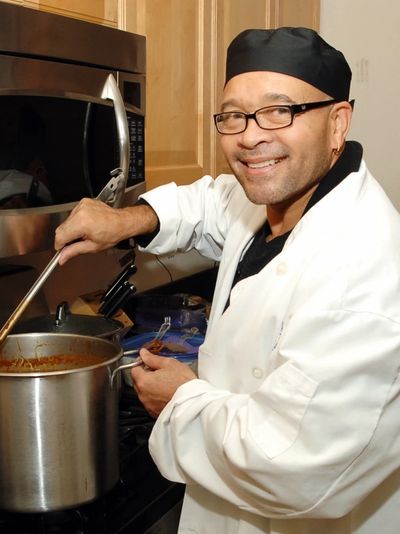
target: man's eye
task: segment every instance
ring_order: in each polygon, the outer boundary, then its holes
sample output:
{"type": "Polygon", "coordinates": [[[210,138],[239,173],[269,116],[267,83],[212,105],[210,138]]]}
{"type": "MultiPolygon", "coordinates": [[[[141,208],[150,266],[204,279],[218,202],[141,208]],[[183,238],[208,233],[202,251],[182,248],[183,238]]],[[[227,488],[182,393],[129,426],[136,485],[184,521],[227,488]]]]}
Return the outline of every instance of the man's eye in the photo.
{"type": "Polygon", "coordinates": [[[232,112],[224,114],[224,119],[222,119],[228,121],[231,120],[239,120],[243,118],[243,114],[239,112],[232,112]]]}
{"type": "Polygon", "coordinates": [[[282,106],[277,106],[274,108],[270,108],[270,111],[271,115],[281,116],[285,116],[290,115],[290,111],[288,107],[282,106]]]}

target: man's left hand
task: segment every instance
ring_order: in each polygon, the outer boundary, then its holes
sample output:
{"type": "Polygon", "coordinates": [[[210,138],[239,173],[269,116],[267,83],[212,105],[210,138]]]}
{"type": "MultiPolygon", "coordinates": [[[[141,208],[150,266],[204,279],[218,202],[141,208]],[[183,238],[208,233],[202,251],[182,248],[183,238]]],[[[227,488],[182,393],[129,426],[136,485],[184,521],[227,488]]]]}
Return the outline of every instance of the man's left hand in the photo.
{"type": "Polygon", "coordinates": [[[197,377],[189,366],[173,358],[158,356],[145,349],[141,349],[140,356],[144,363],[144,366],[139,366],[132,369],[131,374],[134,388],[140,400],[150,415],[156,418],[175,393],[179,386],[197,377]]]}

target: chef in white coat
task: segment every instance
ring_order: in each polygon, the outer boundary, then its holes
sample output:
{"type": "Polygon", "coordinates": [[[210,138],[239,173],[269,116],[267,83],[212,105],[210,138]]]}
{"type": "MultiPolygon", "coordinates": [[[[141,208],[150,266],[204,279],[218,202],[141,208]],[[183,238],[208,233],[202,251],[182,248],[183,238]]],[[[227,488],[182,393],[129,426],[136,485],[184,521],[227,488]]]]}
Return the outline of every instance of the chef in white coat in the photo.
{"type": "Polygon", "coordinates": [[[221,111],[214,118],[232,174],[202,178],[187,187],[169,183],[145,194],[137,206],[115,210],[94,200],[83,200],[56,233],[56,249],[79,237],[83,241],[66,246],[60,260],[62,264],[77,254],[101,250],[134,235],[147,250],[157,254],[195,249],[220,263],[208,331],[200,351],[198,377],[185,364],[141,350],[146,367],[132,370],[134,387],[149,412],[157,417],[150,441],[150,452],[164,477],[187,484],[179,531],[188,534],[400,534],[400,216],[366,166],[361,145],[346,139],[353,111],[349,98],[351,71],[344,57],[309,28],[282,28],[275,30],[248,30],[235,37],[228,50],[226,80],[221,111]]]}

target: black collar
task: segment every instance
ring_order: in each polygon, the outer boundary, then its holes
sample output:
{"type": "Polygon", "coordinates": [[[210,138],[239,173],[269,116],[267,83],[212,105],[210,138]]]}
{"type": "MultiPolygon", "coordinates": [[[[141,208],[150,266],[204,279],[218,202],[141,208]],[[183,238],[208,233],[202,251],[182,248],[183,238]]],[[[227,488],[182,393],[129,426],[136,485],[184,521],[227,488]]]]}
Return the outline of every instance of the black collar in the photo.
{"type": "Polygon", "coordinates": [[[358,142],[350,141],[345,143],[346,144],[343,152],[335,164],[322,179],[308,202],[304,211],[303,215],[313,206],[340,183],[343,179],[351,173],[359,170],[363,152],[362,146],[358,142]]]}
{"type": "MultiPolygon", "coordinates": [[[[257,273],[277,255],[281,252],[288,236],[290,235],[291,230],[277,237],[270,241],[266,242],[266,237],[272,232],[267,220],[255,235],[253,240],[237,267],[232,287],[240,280],[257,273]]],[[[320,200],[331,191],[352,172],[357,172],[360,166],[363,150],[361,145],[356,142],[352,141],[346,143],[345,147],[343,152],[335,164],[321,180],[306,206],[303,215],[320,200]]],[[[227,306],[230,304],[228,298],[227,306]]]]}

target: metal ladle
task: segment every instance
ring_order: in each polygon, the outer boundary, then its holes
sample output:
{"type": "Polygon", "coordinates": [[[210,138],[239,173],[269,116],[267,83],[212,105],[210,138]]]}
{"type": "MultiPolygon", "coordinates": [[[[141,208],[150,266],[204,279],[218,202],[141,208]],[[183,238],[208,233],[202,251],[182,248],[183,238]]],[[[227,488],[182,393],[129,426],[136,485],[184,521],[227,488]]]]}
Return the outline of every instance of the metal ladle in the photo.
{"type": "MultiPolygon", "coordinates": [[[[43,285],[49,276],[58,264],[59,258],[63,249],[59,249],[53,257],[35,282],[17,306],[0,331],[0,349],[8,335],[27,307],[31,302],[43,285]]],[[[96,199],[106,203],[112,203],[118,190],[124,179],[124,177],[121,169],[117,168],[110,172],[112,177],[96,198],[96,199]]]]}

